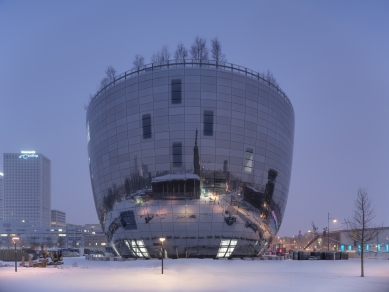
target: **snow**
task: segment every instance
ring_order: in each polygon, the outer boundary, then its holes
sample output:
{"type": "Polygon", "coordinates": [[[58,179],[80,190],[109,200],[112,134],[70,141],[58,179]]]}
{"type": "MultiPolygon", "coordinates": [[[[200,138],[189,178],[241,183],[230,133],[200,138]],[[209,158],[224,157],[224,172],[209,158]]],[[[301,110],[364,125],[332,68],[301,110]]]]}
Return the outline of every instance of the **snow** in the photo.
{"type": "Polygon", "coordinates": [[[64,264],[56,268],[28,268],[18,267],[18,273],[14,272],[13,262],[7,262],[11,267],[0,267],[0,292],[19,291],[152,291],[265,291],[270,292],[277,291],[293,291],[306,292],[327,291],[357,292],[361,291],[378,292],[389,292],[389,260],[365,260],[365,278],[359,277],[360,271],[360,264],[358,260],[332,261],[254,260],[232,260],[192,259],[164,260],[164,275],[161,275],[161,260],[143,260],[119,262],[109,261],[88,261],[81,257],[64,259],[64,264]],[[76,262],[78,267],[72,266],[76,262]]]}

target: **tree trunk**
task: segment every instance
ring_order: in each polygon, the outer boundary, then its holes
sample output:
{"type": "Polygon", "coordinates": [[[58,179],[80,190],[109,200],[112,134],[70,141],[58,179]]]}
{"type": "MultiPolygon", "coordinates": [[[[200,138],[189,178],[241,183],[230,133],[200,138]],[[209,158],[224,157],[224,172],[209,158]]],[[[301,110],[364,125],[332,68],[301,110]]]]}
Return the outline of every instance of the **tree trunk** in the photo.
{"type": "Polygon", "coordinates": [[[361,245],[361,277],[364,277],[364,254],[363,245],[361,245]]]}

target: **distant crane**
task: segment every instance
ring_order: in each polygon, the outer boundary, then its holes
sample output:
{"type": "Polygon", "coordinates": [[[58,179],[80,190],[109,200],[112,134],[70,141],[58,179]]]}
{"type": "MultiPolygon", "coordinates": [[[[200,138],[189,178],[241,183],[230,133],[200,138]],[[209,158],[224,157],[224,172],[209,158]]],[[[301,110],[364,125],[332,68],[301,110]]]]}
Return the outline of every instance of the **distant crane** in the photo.
{"type": "Polygon", "coordinates": [[[313,221],[311,222],[313,231],[313,237],[303,249],[304,250],[305,250],[311,245],[319,238],[322,236],[325,236],[325,232],[327,231],[324,230],[323,234],[318,233],[317,230],[318,229],[315,225],[313,221]]]}

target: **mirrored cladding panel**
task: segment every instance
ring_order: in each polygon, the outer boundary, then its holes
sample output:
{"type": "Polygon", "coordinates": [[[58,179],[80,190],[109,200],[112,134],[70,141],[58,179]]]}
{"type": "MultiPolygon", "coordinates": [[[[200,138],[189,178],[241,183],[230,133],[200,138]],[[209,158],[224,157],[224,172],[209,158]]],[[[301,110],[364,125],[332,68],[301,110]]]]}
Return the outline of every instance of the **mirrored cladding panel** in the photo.
{"type": "Polygon", "coordinates": [[[96,95],[88,107],[86,121],[90,176],[95,204],[99,220],[110,243],[122,257],[161,257],[160,237],[165,237],[164,246],[169,258],[259,256],[266,250],[281,226],[288,195],[292,167],[294,128],[294,112],[290,101],[281,90],[246,69],[223,65],[187,63],[183,64],[155,65],[122,75],[96,95]]]}

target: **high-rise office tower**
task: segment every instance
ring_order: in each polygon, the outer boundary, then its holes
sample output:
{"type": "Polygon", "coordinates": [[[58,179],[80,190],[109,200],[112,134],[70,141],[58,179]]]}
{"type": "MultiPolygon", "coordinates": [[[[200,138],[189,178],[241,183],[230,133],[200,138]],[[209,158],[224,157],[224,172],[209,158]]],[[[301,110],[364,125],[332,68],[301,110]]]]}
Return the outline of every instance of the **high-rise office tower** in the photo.
{"type": "Polygon", "coordinates": [[[0,172],[0,221],[4,220],[4,193],[3,189],[4,183],[4,174],[0,172]]]}
{"type": "Polygon", "coordinates": [[[44,227],[49,227],[51,222],[51,161],[43,155],[34,151],[23,151],[20,153],[4,153],[4,221],[11,221],[33,222],[44,227]]]}
{"type": "Polygon", "coordinates": [[[54,227],[66,227],[66,213],[62,211],[58,210],[51,210],[51,226],[54,227]]]}

